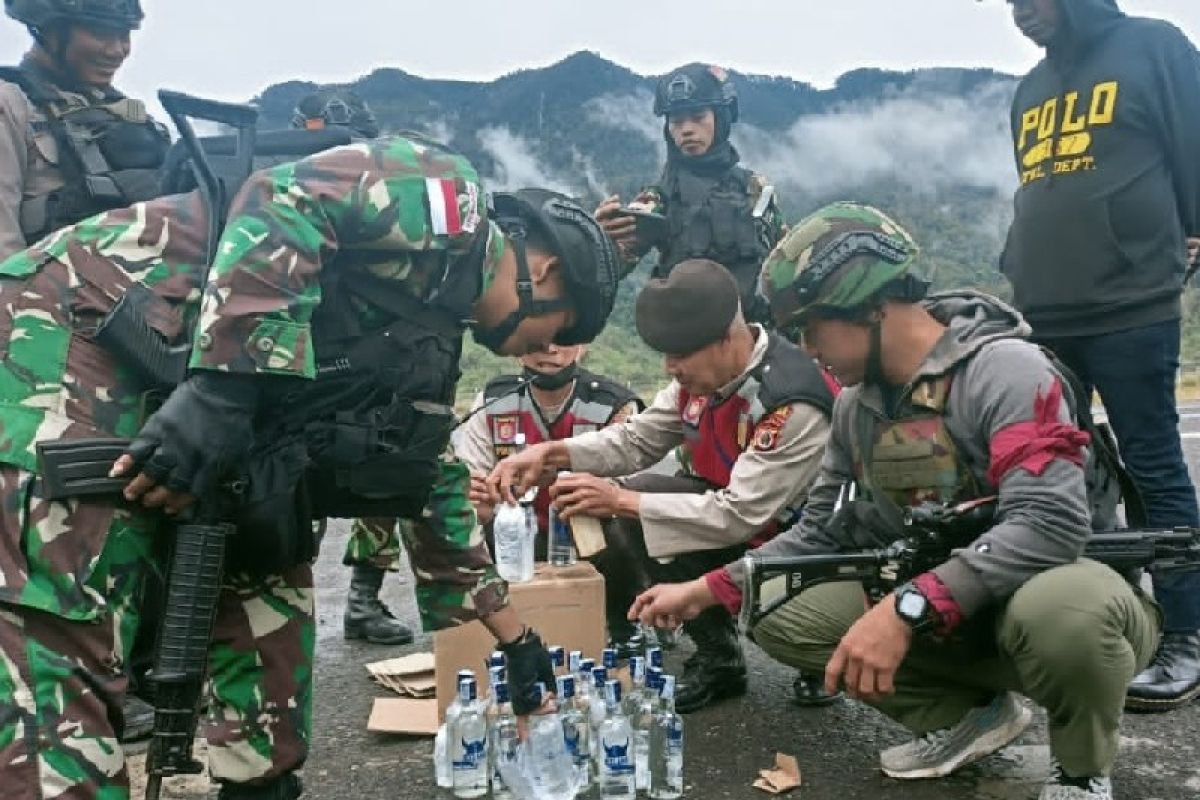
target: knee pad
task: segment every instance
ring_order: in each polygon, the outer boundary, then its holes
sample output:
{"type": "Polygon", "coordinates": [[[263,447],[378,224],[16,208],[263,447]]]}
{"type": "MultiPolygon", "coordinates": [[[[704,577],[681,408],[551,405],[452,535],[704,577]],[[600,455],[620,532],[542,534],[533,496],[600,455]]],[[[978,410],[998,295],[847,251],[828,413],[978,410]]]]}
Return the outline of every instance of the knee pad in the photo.
{"type": "Polygon", "coordinates": [[[263,784],[250,784],[227,782],[222,782],[218,796],[218,800],[297,800],[303,792],[303,785],[299,776],[293,773],[289,773],[269,783],[263,784]]]}

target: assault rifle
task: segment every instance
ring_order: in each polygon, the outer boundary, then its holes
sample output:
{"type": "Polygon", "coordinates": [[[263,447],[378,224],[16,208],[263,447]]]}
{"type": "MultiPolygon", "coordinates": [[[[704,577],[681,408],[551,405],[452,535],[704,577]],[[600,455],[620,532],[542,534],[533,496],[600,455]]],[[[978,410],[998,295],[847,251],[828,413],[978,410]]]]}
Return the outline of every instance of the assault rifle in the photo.
{"type": "MultiPolygon", "coordinates": [[[[193,746],[225,558],[226,539],[233,533],[225,487],[221,487],[198,499],[188,522],[176,526],[167,581],[167,592],[151,679],[155,689],[155,725],[146,760],[146,800],[159,800],[163,777],[201,772],[203,766],[193,758],[193,746]]],[[[232,192],[215,175],[189,121],[189,117],[231,125],[237,130],[237,159],[249,173],[253,153],[257,111],[249,106],[227,104],[160,90],[159,99],[193,155],[193,164],[209,215],[203,288],[215,254],[232,192]]],[[[170,358],[163,355],[162,341],[145,323],[134,307],[119,321],[110,346],[118,359],[123,342],[130,346],[122,361],[152,365],[149,375],[160,387],[164,379],[171,388],[184,378],[184,359],[190,347],[190,334],[170,358]]]]}
{"type": "MultiPolygon", "coordinates": [[[[966,547],[993,524],[996,498],[986,498],[955,505],[925,503],[905,511],[905,535],[887,547],[839,553],[798,556],[760,556],[751,551],[743,558],[746,569],[740,625],[748,633],[766,617],[803,592],[821,584],[845,581],[860,582],[871,601],[876,602],[900,585],[948,560],[955,549],[966,547]]],[[[1200,528],[1178,528],[1162,530],[1129,529],[1094,532],[1085,546],[1082,556],[1105,564],[1123,575],[1149,566],[1161,571],[1200,567],[1200,528]]]]}

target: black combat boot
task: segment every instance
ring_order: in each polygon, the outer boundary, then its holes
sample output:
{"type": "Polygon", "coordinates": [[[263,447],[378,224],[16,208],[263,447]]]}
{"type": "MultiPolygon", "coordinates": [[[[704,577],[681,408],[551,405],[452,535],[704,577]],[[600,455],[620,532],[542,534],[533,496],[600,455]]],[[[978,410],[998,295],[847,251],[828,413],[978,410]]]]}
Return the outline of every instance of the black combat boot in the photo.
{"type": "Polygon", "coordinates": [[[807,673],[798,670],[793,682],[794,704],[803,707],[816,707],[828,705],[836,701],[843,695],[840,691],[830,695],[824,688],[824,674],[807,673]]]}
{"type": "Polygon", "coordinates": [[[1132,711],[1157,712],[1173,710],[1189,703],[1200,694],[1200,633],[1164,633],[1154,659],[1148,667],[1134,678],[1127,690],[1125,708],[1132,711]]]}
{"type": "Polygon", "coordinates": [[[714,607],[706,610],[693,620],[684,624],[684,631],[695,641],[697,652],[686,661],[676,696],[676,708],[679,713],[691,713],[722,699],[740,696],[746,692],[747,673],[743,654],[733,618],[724,608],[714,607]]]}
{"type": "Polygon", "coordinates": [[[394,617],[378,597],[386,570],[366,564],[353,565],[353,571],[344,619],[344,638],[349,639],[364,639],[370,643],[388,645],[402,645],[413,641],[413,632],[394,617]]]}
{"type": "Polygon", "coordinates": [[[300,778],[292,772],[266,784],[250,784],[227,782],[222,782],[218,796],[218,800],[295,800],[303,794],[303,785],[300,778]]]}

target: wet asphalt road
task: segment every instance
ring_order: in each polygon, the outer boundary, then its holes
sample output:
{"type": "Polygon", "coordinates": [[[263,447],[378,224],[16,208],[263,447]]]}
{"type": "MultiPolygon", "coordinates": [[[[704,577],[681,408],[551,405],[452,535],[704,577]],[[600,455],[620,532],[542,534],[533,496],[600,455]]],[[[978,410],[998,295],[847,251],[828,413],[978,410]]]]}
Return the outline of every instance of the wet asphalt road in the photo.
{"type": "MultiPolygon", "coordinates": [[[[771,766],[777,750],[798,757],[804,785],[789,796],[812,800],[947,800],[952,797],[1009,800],[1035,798],[1049,766],[1043,715],[1015,745],[947,780],[901,783],[884,778],[877,768],[877,750],[906,739],[904,731],[867,707],[846,700],[826,709],[800,709],[789,705],[791,672],[748,643],[747,648],[752,677],[747,696],[686,717],[685,798],[754,798],[767,796],[750,787],[759,769],[771,766]]],[[[385,648],[342,640],[341,618],[349,575],[340,562],[347,527],[332,524],[318,566],[317,704],[312,755],[305,771],[306,797],[318,799],[390,800],[451,797],[434,786],[431,762],[432,740],[368,734],[366,723],[373,697],[388,695],[368,679],[364,662],[431,648],[429,637],[421,636],[411,647],[385,648]]],[[[1169,715],[1127,716],[1122,727],[1122,746],[1114,781],[1119,800],[1171,800],[1200,797],[1200,704],[1169,715]]],[[[385,599],[405,622],[417,626],[410,579],[402,573],[385,582],[385,599]]],[[[1194,475],[1200,478],[1200,406],[1181,408],[1184,443],[1194,475]]],[[[676,668],[688,651],[684,648],[668,656],[667,669],[676,668]]],[[[182,786],[171,797],[201,797],[205,794],[182,786]]]]}

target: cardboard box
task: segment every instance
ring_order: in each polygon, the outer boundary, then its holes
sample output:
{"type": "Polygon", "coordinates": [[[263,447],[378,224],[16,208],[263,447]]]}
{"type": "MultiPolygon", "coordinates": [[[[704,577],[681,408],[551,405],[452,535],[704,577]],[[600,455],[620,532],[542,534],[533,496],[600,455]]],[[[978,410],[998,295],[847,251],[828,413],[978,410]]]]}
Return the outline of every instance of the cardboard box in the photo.
{"type": "MultiPolygon", "coordinates": [[[[556,567],[539,563],[533,581],[509,585],[511,602],[524,623],[536,629],[547,646],[560,645],[567,651],[580,650],[588,657],[597,659],[606,643],[604,579],[590,563],[581,562],[569,567],[556,567]]],[[[472,669],[481,683],[481,694],[486,692],[485,658],[495,649],[495,639],[480,622],[472,623],[437,632],[434,637],[434,649],[437,686],[438,719],[443,719],[445,711],[456,695],[455,677],[460,669],[472,669]]]]}

